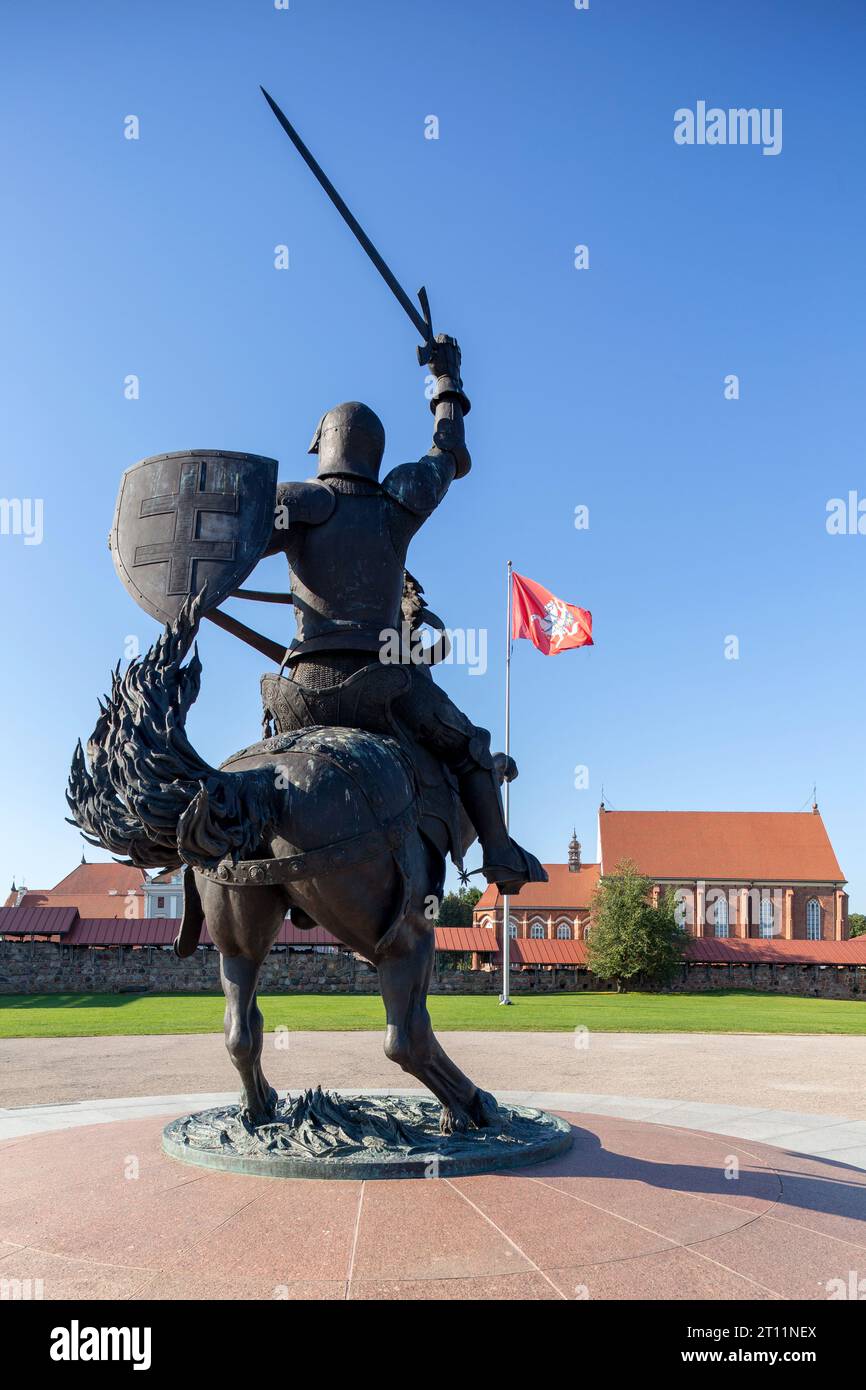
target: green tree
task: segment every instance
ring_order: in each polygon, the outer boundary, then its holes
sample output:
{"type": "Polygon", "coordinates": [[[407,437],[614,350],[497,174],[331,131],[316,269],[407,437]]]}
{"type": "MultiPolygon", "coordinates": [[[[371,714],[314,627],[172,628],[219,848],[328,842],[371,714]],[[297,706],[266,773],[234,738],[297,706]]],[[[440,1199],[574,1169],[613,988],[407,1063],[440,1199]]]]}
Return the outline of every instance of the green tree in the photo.
{"type": "Polygon", "coordinates": [[[461,889],[456,892],[446,893],[441,900],[435,924],[442,926],[463,927],[471,926],[473,909],[482,895],[481,890],[475,887],[461,889]]]}
{"type": "Polygon", "coordinates": [[[660,985],[671,982],[680,963],[688,936],[676,921],[676,898],[672,889],[667,890],[654,905],[651,900],[652,881],[639,873],[633,861],[623,860],[615,866],[613,874],[604,876],[593,898],[591,925],[588,941],[589,968],[601,979],[614,981],[619,992],[624,982],[660,985]]]}
{"type": "Polygon", "coordinates": [[[849,930],[851,938],[866,934],[866,914],[857,913],[849,914],[849,930]]]}

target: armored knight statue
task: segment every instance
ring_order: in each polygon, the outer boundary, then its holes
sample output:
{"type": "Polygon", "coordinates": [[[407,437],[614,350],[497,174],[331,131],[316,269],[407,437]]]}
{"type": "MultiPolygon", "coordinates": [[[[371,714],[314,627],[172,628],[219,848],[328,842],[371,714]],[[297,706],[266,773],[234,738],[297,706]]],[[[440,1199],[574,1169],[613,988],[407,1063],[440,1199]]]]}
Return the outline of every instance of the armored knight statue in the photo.
{"type": "MultiPolygon", "coordinates": [[[[263,679],[265,707],[277,733],[313,725],[345,725],[405,735],[442,763],[456,780],[460,800],[481,842],[484,876],[504,893],[517,893],[525,883],[547,878],[537,859],[507,836],[499,794],[500,779],[517,776],[513,759],[494,768],[489,732],[474,725],[432,680],[428,664],[404,644],[382,644],[401,628],[405,565],[410,540],[443,500],[453,480],[466,476],[471,466],[462,423],[470,405],[461,380],[461,355],[456,339],[439,334],[429,365],[437,383],[431,402],[435,423],[431,452],[417,462],[400,465],[378,480],[386,440],[382,423],[370,408],[355,401],[339,405],[322,416],[308,452],[318,456],[317,478],[278,486],[274,533],[266,553],[283,552],[289,561],[297,634],[287,654],[288,677],[263,679]],[[405,657],[399,671],[383,672],[380,666],[396,645],[405,657]]],[[[452,831],[447,848],[459,859],[458,840],[452,831]]]]}
{"type": "Polygon", "coordinates": [[[442,629],[405,566],[410,540],[471,465],[463,433],[467,401],[456,340],[433,332],[426,290],[419,291],[419,313],[278,107],[265,95],[279,121],[399,301],[424,341],[417,354],[435,378],[433,446],[424,457],[379,476],[386,438],[374,411],[353,401],[323,415],[309,450],[319,458],[316,478],[279,484],[275,459],[212,448],[157,454],[127,469],[121,482],[110,543],[115,568],[134,600],[165,627],[147,652],[114,672],[89,741],[75,749],[67,793],[72,819],[88,840],[144,869],[183,867],[184,914],[174,947],[179,957],[193,956],[205,925],[220,954],[227,1049],[241,1080],[240,1105],[208,1122],[193,1116],[191,1139],[164,1139],[168,1153],[223,1167],[234,1142],[240,1171],[251,1172],[250,1145],[267,1170],[281,1150],[316,1141],[307,1157],[319,1165],[321,1136],[331,1133],[338,1163],[354,1133],[359,1159],[368,1160],[371,1143],[388,1150],[403,1145],[399,1173],[425,1175],[420,1148],[403,1123],[348,1111],[317,1090],[295,1103],[279,1099],[262,1070],[264,1020],[257,1001],[260,971],[290,918],[297,930],[320,925],[350,952],[375,966],[386,1014],[385,1053],[437,1097],[442,1136],[485,1131],[475,1157],[486,1165],[495,1133],[505,1133],[502,1163],[531,1162],[539,1132],[550,1153],[571,1141],[533,1113],[521,1138],[514,1116],[460,1070],[435,1038],[426,1004],[435,961],[434,905],[443,892],[448,854],[459,866],[477,835],[485,879],[507,894],[547,877],[540,863],[507,835],[498,788],[518,770],[436,685],[414,639],[422,625],[442,629]],[[192,747],[185,718],[200,689],[201,666],[195,642],[204,617],[264,652],[279,669],[262,677],[265,736],[214,767],[192,747]],[[219,607],[229,597],[286,603],[288,596],[240,588],[261,558],[281,552],[288,560],[297,631],[290,648],[255,632],[219,607]]]}

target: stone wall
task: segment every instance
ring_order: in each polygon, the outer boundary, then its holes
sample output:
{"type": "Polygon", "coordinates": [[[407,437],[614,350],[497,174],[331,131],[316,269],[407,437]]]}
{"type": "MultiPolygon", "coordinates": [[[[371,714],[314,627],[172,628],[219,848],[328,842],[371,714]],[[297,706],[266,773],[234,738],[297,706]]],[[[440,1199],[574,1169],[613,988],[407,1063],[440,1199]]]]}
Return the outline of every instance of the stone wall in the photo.
{"type": "MultiPolygon", "coordinates": [[[[100,949],[71,947],[49,942],[14,943],[0,941],[0,994],[79,993],[192,993],[221,991],[218,952],[200,947],[194,955],[183,960],[176,958],[170,949],[117,947],[100,949]]],[[[273,993],[379,993],[377,971],[347,952],[322,953],[313,951],[279,950],[272,952],[262,967],[260,990],[273,993]]],[[[430,993],[480,994],[500,992],[501,972],[444,969],[436,970],[430,993]]],[[[573,971],[512,972],[512,990],[525,991],[559,992],[580,988],[573,971]]]]}
{"type": "Polygon", "coordinates": [[[825,966],[794,964],[782,966],[766,964],[734,965],[714,965],[695,962],[681,966],[678,976],[666,992],[700,992],[711,990],[742,988],[777,994],[809,996],[837,999],[866,1000],[866,966],[825,966]]]}
{"type": "MultiPolygon", "coordinates": [[[[12,943],[0,941],[0,993],[120,993],[130,992],[177,993],[221,992],[218,952],[212,949],[199,948],[187,959],[178,959],[170,948],[150,947],[85,948],[45,942],[12,943]]],[[[331,993],[378,993],[378,977],[376,971],[348,953],[278,950],[271,953],[263,965],[260,988],[265,992],[331,993]]]]}
{"type": "MultiPolygon", "coordinates": [[[[218,952],[200,947],[192,957],[179,961],[169,949],[117,947],[101,949],[64,946],[58,943],[1,941],[0,946],[0,994],[79,993],[203,993],[220,991],[218,952]]],[[[866,967],[820,967],[812,965],[714,965],[691,963],[683,965],[670,988],[671,992],[702,992],[707,990],[745,988],[771,993],[866,1000],[866,967]]],[[[378,975],[373,968],[346,952],[327,953],[277,949],[263,965],[261,988],[266,993],[378,994],[378,975]]],[[[609,990],[613,987],[584,970],[512,970],[512,993],[546,993],[609,990]]],[[[500,994],[501,971],[448,969],[440,956],[430,993],[469,994],[500,994]]]]}

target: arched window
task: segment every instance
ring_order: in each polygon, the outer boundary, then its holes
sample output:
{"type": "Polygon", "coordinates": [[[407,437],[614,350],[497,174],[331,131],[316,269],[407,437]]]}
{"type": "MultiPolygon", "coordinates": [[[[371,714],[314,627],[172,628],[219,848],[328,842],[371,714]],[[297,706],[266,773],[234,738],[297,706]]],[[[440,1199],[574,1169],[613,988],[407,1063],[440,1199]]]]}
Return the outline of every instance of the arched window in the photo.
{"type": "Polygon", "coordinates": [[[546,934],[545,929],[543,924],[537,922],[532,924],[530,931],[530,937],[533,939],[544,939],[546,934]]]}
{"type": "Polygon", "coordinates": [[[812,899],[807,902],[806,917],[806,936],[808,940],[820,940],[822,937],[821,922],[821,905],[817,899],[812,899]]]}
{"type": "Polygon", "coordinates": [[[677,889],[675,895],[675,921],[680,929],[687,930],[690,923],[692,900],[691,894],[685,889],[677,889]]]}
{"type": "Polygon", "coordinates": [[[509,921],[509,939],[516,939],[518,934],[516,922],[511,918],[509,921]]]}
{"type": "Polygon", "coordinates": [[[774,912],[772,899],[768,896],[762,896],[760,906],[759,932],[760,938],[772,938],[774,934],[774,912]]]}
{"type": "Polygon", "coordinates": [[[727,898],[723,893],[716,901],[714,907],[714,934],[716,938],[727,938],[729,935],[729,907],[727,898]]]}
{"type": "Polygon", "coordinates": [[[560,923],[556,929],[556,938],[560,940],[571,940],[571,927],[566,923],[560,923]]]}
{"type": "Polygon", "coordinates": [[[583,938],[584,942],[588,941],[590,936],[590,926],[588,922],[583,931],[583,938]]]}

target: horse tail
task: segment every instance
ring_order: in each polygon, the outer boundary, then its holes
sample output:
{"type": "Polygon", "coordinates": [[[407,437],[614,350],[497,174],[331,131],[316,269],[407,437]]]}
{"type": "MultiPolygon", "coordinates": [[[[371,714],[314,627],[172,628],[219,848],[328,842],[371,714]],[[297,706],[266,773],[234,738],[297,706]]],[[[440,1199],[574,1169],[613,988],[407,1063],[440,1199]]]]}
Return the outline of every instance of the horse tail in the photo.
{"type": "Polygon", "coordinates": [[[175,623],[169,623],[145,656],[133,660],[123,674],[115,667],[110,692],[100,703],[100,714],[85,753],[79,740],[73,757],[66,796],[72,819],[90,843],[127,857],[128,862],[143,868],[176,868],[183,862],[209,867],[226,858],[246,857],[258,850],[281,808],[283,796],[269,768],[227,774],[212,767],[194,750],[185,733],[185,719],[200,690],[201,665],[194,642],[201,615],[202,593],[184,604],[175,623]],[[183,661],[192,646],[192,655],[186,666],[183,661]]]}

